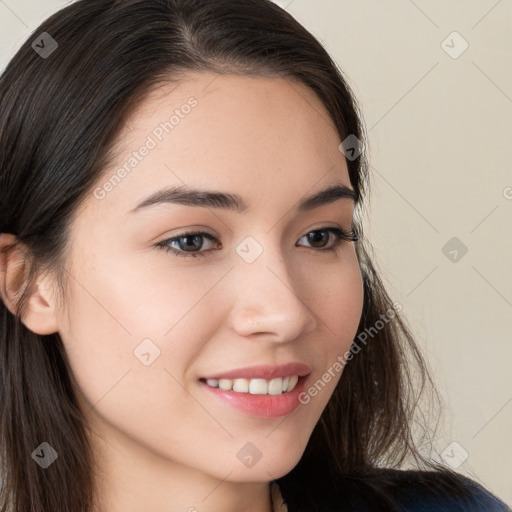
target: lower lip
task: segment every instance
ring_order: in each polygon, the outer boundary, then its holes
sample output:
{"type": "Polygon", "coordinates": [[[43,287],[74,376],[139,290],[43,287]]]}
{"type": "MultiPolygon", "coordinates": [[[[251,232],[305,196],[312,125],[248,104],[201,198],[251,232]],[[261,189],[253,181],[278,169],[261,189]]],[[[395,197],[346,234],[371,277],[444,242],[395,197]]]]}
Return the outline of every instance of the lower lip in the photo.
{"type": "Polygon", "coordinates": [[[293,390],[279,395],[259,394],[255,394],[236,392],[232,390],[228,391],[209,386],[205,382],[199,381],[202,386],[210,393],[214,396],[243,411],[251,416],[267,418],[273,418],[287,415],[294,411],[300,404],[298,397],[303,390],[308,379],[309,375],[298,378],[298,382],[293,390]]]}

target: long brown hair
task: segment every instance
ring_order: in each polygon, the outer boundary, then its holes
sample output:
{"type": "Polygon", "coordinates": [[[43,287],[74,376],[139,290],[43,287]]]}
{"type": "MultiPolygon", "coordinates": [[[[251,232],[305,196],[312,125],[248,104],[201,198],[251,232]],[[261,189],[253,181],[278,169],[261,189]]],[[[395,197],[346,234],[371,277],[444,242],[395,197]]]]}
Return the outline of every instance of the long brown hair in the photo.
{"type": "MultiPolygon", "coordinates": [[[[343,74],[320,43],[287,12],[268,0],[78,0],[45,20],[12,58],[0,78],[0,233],[11,233],[28,249],[25,291],[42,271],[54,271],[64,298],[68,275],[63,271],[71,218],[113,156],[113,143],[127,114],[138,105],[152,88],[178,78],[188,70],[283,77],[300,81],[314,91],[329,112],[342,142],[350,135],[361,141],[359,156],[347,159],[350,180],[360,207],[369,189],[369,167],[361,111],[343,74]],[[31,45],[43,37],[47,52],[44,56],[31,45]]],[[[453,474],[421,453],[433,431],[418,421],[423,435],[419,439],[412,435],[420,397],[430,389],[428,405],[439,401],[426,365],[408,327],[386,291],[371,259],[371,246],[358,225],[360,237],[356,245],[364,286],[364,306],[356,340],[371,327],[376,331],[346,365],[339,382],[296,468],[277,481],[294,509],[314,510],[322,492],[344,492],[357,481],[360,489],[373,494],[380,511],[392,503],[375,478],[379,468],[396,468],[414,460],[415,467],[453,474]],[[393,317],[383,322],[381,317],[393,309],[393,317]]],[[[1,510],[51,512],[91,511],[93,502],[93,460],[77,398],[77,387],[59,334],[37,335],[26,328],[21,320],[27,297],[22,295],[14,315],[0,302],[0,438],[2,454],[1,510]],[[45,441],[59,453],[59,462],[42,472],[32,458],[32,452],[45,441]]],[[[447,481],[455,493],[459,487],[455,476],[447,481]]]]}

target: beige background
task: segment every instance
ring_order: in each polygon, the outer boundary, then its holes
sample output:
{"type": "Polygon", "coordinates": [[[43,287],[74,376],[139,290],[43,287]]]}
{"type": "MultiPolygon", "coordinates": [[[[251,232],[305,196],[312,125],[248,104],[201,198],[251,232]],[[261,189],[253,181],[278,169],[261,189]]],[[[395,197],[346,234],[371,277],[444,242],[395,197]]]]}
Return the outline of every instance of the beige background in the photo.
{"type": "MultiPolygon", "coordinates": [[[[372,172],[372,191],[366,232],[375,250],[377,262],[393,299],[399,301],[427,356],[446,406],[436,457],[477,480],[512,506],[512,375],[510,370],[512,358],[512,165],[512,1],[435,1],[275,0],[318,37],[344,71],[362,106],[369,137],[372,172]],[[457,245],[445,246],[455,236],[457,245]],[[462,243],[468,251],[462,255],[462,243]]],[[[68,2],[52,0],[0,0],[0,69],[43,19],[68,2]]]]}

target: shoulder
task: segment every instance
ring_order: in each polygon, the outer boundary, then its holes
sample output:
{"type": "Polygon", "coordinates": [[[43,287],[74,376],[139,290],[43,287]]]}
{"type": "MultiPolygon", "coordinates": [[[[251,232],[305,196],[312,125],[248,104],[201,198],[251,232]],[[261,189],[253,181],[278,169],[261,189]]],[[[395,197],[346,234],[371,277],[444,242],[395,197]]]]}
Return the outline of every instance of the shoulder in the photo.
{"type": "Polygon", "coordinates": [[[379,468],[363,474],[346,474],[338,477],[334,473],[318,475],[313,472],[305,476],[289,474],[278,480],[288,512],[432,512],[512,512],[511,508],[477,482],[461,474],[444,469],[436,470],[403,470],[387,468],[379,468]]]}
{"type": "Polygon", "coordinates": [[[394,501],[399,505],[398,510],[404,512],[512,512],[506,504],[475,481],[461,474],[452,472],[386,469],[370,478],[374,483],[378,481],[383,488],[394,497],[394,501]]]}

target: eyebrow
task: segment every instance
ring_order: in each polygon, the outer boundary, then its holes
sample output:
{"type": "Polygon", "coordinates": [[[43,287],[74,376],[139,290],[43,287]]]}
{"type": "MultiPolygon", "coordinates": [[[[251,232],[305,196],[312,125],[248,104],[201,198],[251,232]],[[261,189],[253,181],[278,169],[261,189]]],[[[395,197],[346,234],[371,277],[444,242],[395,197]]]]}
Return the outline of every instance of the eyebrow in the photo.
{"type": "MultiPolygon", "coordinates": [[[[158,190],[147,197],[128,213],[131,214],[155,205],[171,203],[195,207],[216,208],[226,209],[239,213],[247,213],[249,206],[242,197],[236,194],[217,191],[194,189],[189,187],[177,186],[173,186],[158,190]]],[[[303,212],[311,210],[320,206],[332,203],[340,199],[348,199],[357,202],[357,195],[355,191],[343,184],[338,184],[329,186],[316,193],[302,198],[297,207],[297,212],[303,212]]]]}

